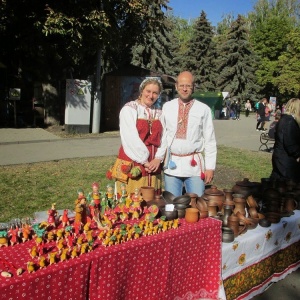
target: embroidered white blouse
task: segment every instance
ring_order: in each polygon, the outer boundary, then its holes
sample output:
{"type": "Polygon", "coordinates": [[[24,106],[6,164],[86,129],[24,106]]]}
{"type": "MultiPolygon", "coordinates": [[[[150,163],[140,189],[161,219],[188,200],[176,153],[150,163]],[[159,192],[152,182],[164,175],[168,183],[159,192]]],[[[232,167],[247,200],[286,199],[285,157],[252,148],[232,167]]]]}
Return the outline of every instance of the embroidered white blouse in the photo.
{"type": "Polygon", "coordinates": [[[211,110],[207,105],[194,99],[190,104],[185,104],[177,98],[165,103],[162,109],[162,117],[161,121],[164,129],[161,145],[156,153],[156,157],[162,156],[169,147],[171,151],[176,156],[171,154],[170,158],[176,165],[175,169],[166,168],[164,173],[171,175],[184,177],[197,176],[206,169],[215,170],[216,164],[217,149],[211,110]],[[198,164],[192,167],[191,161],[194,158],[198,164]],[[198,155],[192,153],[201,153],[198,155]],[[179,114],[180,107],[180,116],[179,114]]]}
{"type": "Polygon", "coordinates": [[[147,162],[149,157],[149,152],[146,146],[139,136],[138,130],[136,124],[138,119],[153,120],[160,120],[162,111],[153,107],[152,108],[148,108],[137,101],[130,101],[124,105],[120,112],[119,116],[120,132],[121,141],[125,154],[133,160],[138,163],[143,164],[147,162]]]}

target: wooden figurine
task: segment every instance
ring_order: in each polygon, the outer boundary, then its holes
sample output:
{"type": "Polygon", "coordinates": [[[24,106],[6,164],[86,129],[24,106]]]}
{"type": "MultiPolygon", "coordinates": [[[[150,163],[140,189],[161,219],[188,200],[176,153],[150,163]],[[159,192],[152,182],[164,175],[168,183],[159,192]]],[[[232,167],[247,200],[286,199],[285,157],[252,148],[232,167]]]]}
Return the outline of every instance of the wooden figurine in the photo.
{"type": "Polygon", "coordinates": [[[47,219],[48,224],[54,226],[52,227],[56,228],[56,223],[57,211],[55,207],[56,207],[56,203],[52,203],[51,209],[49,210],[48,211],[48,221],[47,219]]]}
{"type": "Polygon", "coordinates": [[[70,225],[70,223],[68,215],[68,209],[64,209],[63,214],[61,217],[62,226],[65,227],[70,225]]]}
{"type": "Polygon", "coordinates": [[[34,258],[38,256],[38,251],[37,246],[33,246],[30,250],[29,248],[29,253],[32,259],[33,258],[34,258]]]}
{"type": "Polygon", "coordinates": [[[99,184],[96,182],[95,181],[92,185],[92,192],[89,193],[87,199],[89,202],[90,200],[90,205],[91,205],[100,210],[100,204],[101,194],[99,190],[99,184]]]}
{"type": "Polygon", "coordinates": [[[71,251],[70,257],[73,259],[77,257],[78,255],[77,248],[75,247],[73,247],[71,251]]]}
{"type": "Polygon", "coordinates": [[[34,262],[30,261],[28,262],[27,263],[27,269],[28,273],[32,273],[35,272],[35,266],[34,262]]]}
{"type": "Polygon", "coordinates": [[[8,240],[7,231],[0,231],[0,247],[3,247],[1,246],[7,247],[8,245],[8,240]]]}
{"type": "Polygon", "coordinates": [[[60,261],[66,261],[68,258],[68,248],[64,248],[66,249],[62,249],[60,256],[60,261]]]}
{"type": "Polygon", "coordinates": [[[19,240],[20,232],[18,227],[14,228],[12,227],[8,230],[8,234],[10,241],[11,246],[12,246],[19,243],[19,240]]]}
{"type": "Polygon", "coordinates": [[[31,230],[32,230],[31,226],[27,224],[23,224],[21,229],[22,237],[22,242],[24,242],[28,241],[31,237],[31,230]]]}
{"type": "Polygon", "coordinates": [[[38,264],[40,269],[42,269],[46,267],[46,258],[44,256],[40,256],[38,259],[38,264]]]}
{"type": "Polygon", "coordinates": [[[52,252],[48,254],[49,264],[51,265],[56,263],[56,256],[57,252],[52,252]]]}

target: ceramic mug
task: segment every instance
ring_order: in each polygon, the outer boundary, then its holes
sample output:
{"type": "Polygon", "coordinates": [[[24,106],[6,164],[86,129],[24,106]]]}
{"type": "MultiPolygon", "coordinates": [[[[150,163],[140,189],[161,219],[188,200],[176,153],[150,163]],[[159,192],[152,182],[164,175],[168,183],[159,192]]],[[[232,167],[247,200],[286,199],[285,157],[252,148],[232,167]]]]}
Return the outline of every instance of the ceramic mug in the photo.
{"type": "Polygon", "coordinates": [[[199,219],[199,210],[195,208],[188,208],[186,209],[185,218],[186,222],[190,223],[194,223],[198,221],[199,219]]]}

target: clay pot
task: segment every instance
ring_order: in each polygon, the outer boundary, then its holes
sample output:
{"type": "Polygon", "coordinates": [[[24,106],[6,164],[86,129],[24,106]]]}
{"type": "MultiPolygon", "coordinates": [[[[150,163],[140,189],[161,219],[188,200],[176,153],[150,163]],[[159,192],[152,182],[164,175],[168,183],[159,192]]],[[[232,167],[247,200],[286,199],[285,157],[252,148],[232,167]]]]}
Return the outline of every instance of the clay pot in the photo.
{"type": "Polygon", "coordinates": [[[186,209],[185,218],[186,222],[190,223],[194,223],[198,221],[199,219],[199,213],[198,209],[194,208],[188,208],[186,209]]]}
{"type": "Polygon", "coordinates": [[[243,195],[244,194],[233,194],[233,200],[235,204],[235,207],[233,211],[234,214],[238,214],[236,213],[239,212],[244,215],[246,215],[246,209],[245,211],[246,205],[246,200],[243,195]]]}
{"type": "Polygon", "coordinates": [[[258,213],[256,209],[257,208],[251,207],[248,209],[248,212],[250,216],[250,217],[255,218],[259,218],[258,213]]]}
{"type": "Polygon", "coordinates": [[[228,224],[228,217],[232,215],[232,207],[230,206],[224,205],[223,208],[224,214],[223,212],[222,221],[222,226],[227,226],[228,224]]]}
{"type": "Polygon", "coordinates": [[[172,204],[173,202],[173,200],[175,197],[172,193],[167,191],[163,191],[162,193],[162,197],[167,204],[172,204]]]}
{"type": "Polygon", "coordinates": [[[268,220],[264,218],[259,220],[259,225],[263,227],[270,227],[271,226],[271,222],[268,220]]]}
{"type": "Polygon", "coordinates": [[[234,233],[232,229],[228,227],[222,227],[222,242],[229,243],[234,241],[234,233]]]}
{"type": "Polygon", "coordinates": [[[207,189],[205,189],[204,194],[204,199],[213,200],[217,202],[218,204],[219,211],[223,210],[222,209],[223,203],[225,199],[225,195],[223,191],[219,190],[218,190],[216,186],[211,186],[211,188],[207,189]]]}
{"type": "Polygon", "coordinates": [[[178,217],[179,218],[185,218],[186,209],[177,209],[178,217]]]}
{"type": "Polygon", "coordinates": [[[234,192],[232,189],[223,189],[223,190],[225,197],[224,203],[225,202],[231,201],[233,200],[233,196],[232,196],[234,192]]]}
{"type": "Polygon", "coordinates": [[[147,201],[151,201],[154,200],[155,195],[155,191],[154,187],[141,187],[140,190],[141,195],[144,201],[145,199],[146,203],[147,201]]]}
{"type": "Polygon", "coordinates": [[[257,200],[256,202],[255,198],[251,195],[247,197],[246,202],[249,208],[253,208],[257,209],[258,207],[257,200]]]}
{"type": "Polygon", "coordinates": [[[280,214],[275,212],[267,212],[266,215],[266,219],[272,223],[279,223],[279,222],[281,218],[280,214]]]}
{"type": "Polygon", "coordinates": [[[184,195],[176,197],[173,199],[173,203],[176,204],[182,204],[186,205],[186,206],[190,204],[191,200],[190,196],[188,195],[184,195]]]}
{"type": "Polygon", "coordinates": [[[186,193],[184,194],[190,197],[190,202],[191,200],[190,205],[192,202],[196,202],[198,197],[198,195],[194,193],[186,193]]]}
{"type": "Polygon", "coordinates": [[[175,209],[172,211],[166,211],[165,209],[161,209],[161,213],[163,217],[164,215],[166,218],[166,220],[173,220],[178,218],[178,213],[176,209],[175,209]]]}
{"type": "Polygon", "coordinates": [[[218,203],[214,201],[211,201],[211,199],[208,203],[207,207],[208,209],[208,214],[210,217],[217,216],[218,212],[218,203]]]}
{"type": "Polygon", "coordinates": [[[203,219],[208,217],[209,215],[208,214],[208,210],[204,211],[206,210],[203,210],[199,212],[200,216],[200,219],[203,219]]]}
{"type": "Polygon", "coordinates": [[[284,195],[283,196],[284,210],[288,211],[289,212],[295,210],[297,208],[298,204],[294,197],[294,194],[289,193],[284,195]]]}
{"type": "Polygon", "coordinates": [[[240,219],[236,216],[233,215],[229,216],[227,220],[228,220],[228,224],[227,226],[232,229],[234,233],[234,237],[236,237],[240,234],[244,232],[246,229],[246,225],[244,225],[240,226],[240,219]]]}
{"type": "Polygon", "coordinates": [[[248,178],[244,178],[243,181],[238,181],[232,188],[233,192],[237,194],[243,194],[246,199],[249,195],[252,195],[258,197],[260,196],[260,193],[261,183],[257,182],[250,182],[248,178]]]}
{"type": "Polygon", "coordinates": [[[196,208],[200,211],[206,211],[208,210],[207,206],[207,202],[203,199],[200,197],[198,197],[195,203],[195,206],[191,206],[196,208]]]}

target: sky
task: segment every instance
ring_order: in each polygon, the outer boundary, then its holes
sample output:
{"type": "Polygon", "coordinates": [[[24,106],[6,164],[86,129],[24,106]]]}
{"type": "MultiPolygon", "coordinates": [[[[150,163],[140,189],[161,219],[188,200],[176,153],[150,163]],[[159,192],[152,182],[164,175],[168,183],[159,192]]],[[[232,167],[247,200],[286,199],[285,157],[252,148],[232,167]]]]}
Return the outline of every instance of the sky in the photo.
{"type": "Polygon", "coordinates": [[[234,18],[236,18],[238,14],[245,15],[249,12],[253,10],[256,0],[169,0],[169,6],[173,8],[173,15],[187,20],[197,18],[200,16],[202,10],[206,13],[208,21],[214,26],[224,18],[222,17],[228,14],[233,14],[234,18]]]}

